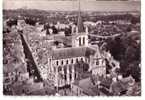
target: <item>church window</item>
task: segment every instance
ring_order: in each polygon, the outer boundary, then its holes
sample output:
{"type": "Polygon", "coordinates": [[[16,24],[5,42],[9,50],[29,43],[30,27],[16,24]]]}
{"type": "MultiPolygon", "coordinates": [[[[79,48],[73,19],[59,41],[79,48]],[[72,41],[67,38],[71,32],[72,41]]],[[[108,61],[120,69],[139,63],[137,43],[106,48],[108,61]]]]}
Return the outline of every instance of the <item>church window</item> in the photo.
{"type": "Polygon", "coordinates": [[[68,60],[66,60],[66,64],[68,64],[68,60]]]}
{"type": "Polygon", "coordinates": [[[83,58],[81,58],[81,61],[83,61],[83,58]]]}
{"type": "Polygon", "coordinates": [[[73,63],[73,58],[71,61],[72,65],[73,63]]]}
{"type": "Polygon", "coordinates": [[[79,39],[79,46],[81,46],[81,36],[79,39]]]}
{"type": "Polygon", "coordinates": [[[85,37],[83,37],[83,45],[85,45],[85,37]]]}
{"type": "Polygon", "coordinates": [[[71,81],[72,77],[71,74],[69,76],[71,81]]]}
{"type": "Polygon", "coordinates": [[[78,62],[78,58],[76,58],[76,64],[78,62]]]}
{"type": "Polygon", "coordinates": [[[57,61],[56,61],[56,62],[57,67],[59,62],[57,61]]]}
{"type": "Polygon", "coordinates": [[[63,59],[61,62],[62,66],[63,64],[63,59]]]}
{"type": "Polygon", "coordinates": [[[74,76],[75,80],[77,78],[77,74],[75,72],[75,78],[74,76]]]}
{"type": "Polygon", "coordinates": [[[66,82],[67,78],[66,74],[65,73],[64,78],[66,82]]]}

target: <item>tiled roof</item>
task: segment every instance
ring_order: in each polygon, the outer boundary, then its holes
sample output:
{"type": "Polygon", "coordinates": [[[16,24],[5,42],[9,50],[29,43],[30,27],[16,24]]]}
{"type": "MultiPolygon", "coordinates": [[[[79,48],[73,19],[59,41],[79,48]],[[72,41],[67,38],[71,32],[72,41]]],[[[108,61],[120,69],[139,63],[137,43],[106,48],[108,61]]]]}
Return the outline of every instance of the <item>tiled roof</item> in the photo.
{"type": "Polygon", "coordinates": [[[95,52],[96,51],[88,47],[79,47],[75,48],[77,47],[73,48],[74,47],[70,48],[62,48],[54,50],[53,50],[51,54],[52,58],[53,59],[57,60],[58,59],[63,59],[76,57],[80,57],[84,56],[88,57],[90,55],[94,54],[95,52]]]}
{"type": "Polygon", "coordinates": [[[76,82],[74,85],[76,85],[82,89],[83,89],[83,92],[88,95],[95,96],[96,94],[96,92],[91,88],[95,88],[94,87],[89,77],[84,79],[83,79],[76,82]]]}
{"type": "Polygon", "coordinates": [[[113,82],[111,85],[111,87],[114,93],[118,93],[117,94],[123,91],[127,90],[127,87],[126,89],[125,84],[122,84],[124,83],[117,81],[119,82],[113,82]]]}

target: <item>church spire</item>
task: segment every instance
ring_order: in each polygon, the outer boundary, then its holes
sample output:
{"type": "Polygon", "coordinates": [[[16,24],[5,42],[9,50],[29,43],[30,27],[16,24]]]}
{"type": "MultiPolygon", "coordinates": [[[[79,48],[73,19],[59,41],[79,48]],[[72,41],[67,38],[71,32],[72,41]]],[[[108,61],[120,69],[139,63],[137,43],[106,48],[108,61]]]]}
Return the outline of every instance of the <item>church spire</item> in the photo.
{"type": "Polygon", "coordinates": [[[78,19],[77,23],[76,32],[74,33],[76,33],[72,42],[72,46],[77,47],[84,46],[88,46],[88,28],[86,27],[84,27],[81,15],[81,13],[80,0],[79,0],[79,4],[78,15],[78,19]]]}
{"type": "Polygon", "coordinates": [[[79,4],[78,15],[78,19],[77,23],[78,29],[78,33],[85,32],[85,29],[84,28],[82,19],[81,14],[80,1],[81,0],[79,0],[79,4]]]}

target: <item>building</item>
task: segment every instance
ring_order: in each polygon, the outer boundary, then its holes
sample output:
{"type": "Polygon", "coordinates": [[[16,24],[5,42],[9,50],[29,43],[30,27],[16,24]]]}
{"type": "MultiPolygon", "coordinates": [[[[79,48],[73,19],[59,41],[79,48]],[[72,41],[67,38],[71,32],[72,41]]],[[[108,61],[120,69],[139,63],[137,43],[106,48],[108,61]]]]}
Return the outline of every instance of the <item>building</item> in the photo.
{"type": "Polygon", "coordinates": [[[80,76],[82,74],[89,72],[90,72],[94,75],[98,75],[102,76],[106,75],[105,61],[102,57],[101,53],[98,46],[96,45],[93,46],[88,43],[89,40],[88,37],[89,32],[87,27],[84,27],[83,22],[81,17],[81,13],[79,11],[78,18],[78,22],[76,27],[72,27],[72,47],[62,48],[58,48],[54,46],[53,46],[52,50],[48,59],[48,76],[50,80],[53,80],[54,84],[54,85],[57,89],[60,88],[67,86],[71,87],[71,86],[80,76]],[[81,68],[80,69],[75,66],[81,62],[85,62],[85,64],[84,65],[80,65],[81,68]],[[83,68],[85,65],[89,67],[87,71],[83,71],[83,68]],[[82,72],[83,72],[85,73],[81,73],[82,72]],[[78,71],[79,70],[81,71],[78,71]]]}
{"type": "Polygon", "coordinates": [[[93,84],[90,78],[91,77],[89,77],[79,80],[75,81],[71,86],[71,94],[74,96],[94,96],[99,95],[99,90],[98,86],[93,84]]]}

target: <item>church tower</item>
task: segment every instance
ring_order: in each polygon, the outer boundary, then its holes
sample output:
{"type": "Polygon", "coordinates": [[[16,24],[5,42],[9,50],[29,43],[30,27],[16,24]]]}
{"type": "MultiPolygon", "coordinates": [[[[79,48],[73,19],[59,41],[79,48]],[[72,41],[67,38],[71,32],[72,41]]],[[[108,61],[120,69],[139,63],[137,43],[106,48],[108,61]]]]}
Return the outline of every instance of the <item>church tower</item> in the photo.
{"type": "Polygon", "coordinates": [[[75,32],[71,33],[74,35],[72,39],[72,46],[74,47],[87,46],[88,46],[88,27],[84,27],[81,15],[80,1],[80,0],[79,1],[79,5],[78,16],[77,25],[75,29],[75,32]]]}

